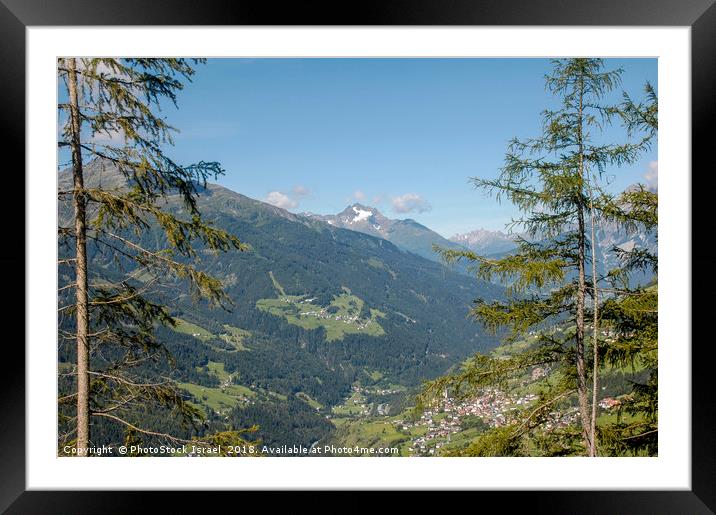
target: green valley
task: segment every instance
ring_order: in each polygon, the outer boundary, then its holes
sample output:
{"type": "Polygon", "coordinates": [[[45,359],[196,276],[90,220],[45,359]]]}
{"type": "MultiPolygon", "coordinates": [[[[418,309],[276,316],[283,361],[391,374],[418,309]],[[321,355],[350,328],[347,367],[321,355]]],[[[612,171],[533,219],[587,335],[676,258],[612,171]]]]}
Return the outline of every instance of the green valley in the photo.
{"type": "MultiPolygon", "coordinates": [[[[477,350],[491,348],[497,340],[476,328],[462,313],[478,295],[499,299],[503,289],[459,274],[442,265],[402,250],[388,241],[299,216],[212,184],[199,188],[198,207],[212,225],[240,236],[248,250],[225,256],[200,249],[193,262],[221,281],[229,301],[221,309],[193,299],[184,281],[174,279],[168,286],[179,294],[167,299],[163,290],[150,291],[147,298],[167,306],[176,326],[156,328],[156,336],[172,357],[173,363],[145,362],[135,372],[150,380],[171,378],[191,403],[207,414],[207,424],[200,427],[181,426],[178,422],[168,422],[169,413],[137,413],[137,418],[146,421],[149,427],[171,427],[173,432],[186,438],[232,428],[261,427],[252,437],[272,445],[310,444],[333,435],[341,423],[354,423],[357,405],[344,406],[347,417],[340,417],[341,407],[357,380],[368,385],[383,384],[412,389],[423,380],[436,376],[477,350]]],[[[92,284],[103,285],[124,278],[112,255],[90,246],[89,257],[93,271],[92,284]]],[[[98,187],[100,180],[122,183],[113,167],[99,161],[86,168],[86,187],[98,187]]],[[[148,248],[164,248],[167,243],[160,231],[148,230],[138,243],[148,248]]],[[[93,433],[101,440],[120,441],[121,429],[98,423],[93,433]]],[[[138,268],[130,280],[136,288],[149,288],[153,279],[138,268]]],[[[180,217],[183,208],[179,197],[168,196],[168,209],[180,217]]],[[[60,347],[60,361],[71,362],[74,358],[72,347],[60,347]]],[[[68,189],[71,173],[59,173],[60,188],[68,189]]],[[[60,219],[72,216],[69,204],[60,203],[60,219]]]]}
{"type": "Polygon", "coordinates": [[[361,318],[365,304],[361,298],[351,294],[349,289],[344,287],[344,291],[332,299],[328,306],[323,307],[314,303],[317,299],[308,297],[308,295],[286,295],[284,289],[270,272],[271,279],[278,292],[278,298],[258,300],[256,304],[258,309],[286,319],[290,324],[297,325],[308,330],[323,327],[326,331],[326,341],[342,340],[345,334],[360,333],[372,336],[383,336],[385,332],[378,321],[379,317],[384,319],[386,314],[376,309],[370,309],[368,318],[361,318]]]}

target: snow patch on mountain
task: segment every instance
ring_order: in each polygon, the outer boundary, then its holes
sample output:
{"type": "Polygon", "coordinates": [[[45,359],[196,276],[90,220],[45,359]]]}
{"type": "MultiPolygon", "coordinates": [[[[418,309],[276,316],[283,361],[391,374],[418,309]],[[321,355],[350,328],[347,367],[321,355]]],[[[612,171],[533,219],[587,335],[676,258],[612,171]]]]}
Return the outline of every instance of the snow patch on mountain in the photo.
{"type": "Polygon", "coordinates": [[[467,233],[454,235],[450,240],[466,247],[476,252],[486,254],[498,253],[513,250],[516,246],[515,240],[518,235],[506,234],[500,231],[491,231],[484,229],[478,229],[467,233]]]}
{"type": "Polygon", "coordinates": [[[373,213],[370,211],[366,211],[353,206],[352,208],[356,215],[351,222],[356,223],[365,220],[366,220],[371,217],[373,213]]]}

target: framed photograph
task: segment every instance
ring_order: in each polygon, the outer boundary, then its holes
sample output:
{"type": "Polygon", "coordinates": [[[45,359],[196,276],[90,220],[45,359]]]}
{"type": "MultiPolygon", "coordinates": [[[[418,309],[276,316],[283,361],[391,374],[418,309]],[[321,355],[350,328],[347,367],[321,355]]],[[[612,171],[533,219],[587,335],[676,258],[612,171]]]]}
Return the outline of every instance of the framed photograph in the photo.
{"type": "Polygon", "coordinates": [[[9,512],[131,510],[139,490],[474,490],[513,498],[546,511],[635,512],[711,513],[716,502],[710,482],[715,473],[707,350],[693,336],[692,314],[705,310],[692,296],[693,263],[691,237],[708,218],[692,208],[709,204],[692,199],[691,170],[703,161],[713,109],[715,9],[710,1],[581,2],[453,3],[448,7],[422,2],[366,5],[349,20],[329,9],[313,14],[298,9],[275,12],[251,2],[194,6],[173,1],[142,5],[62,1],[52,4],[2,0],[5,138],[7,149],[25,147],[24,178],[26,226],[12,225],[10,239],[27,242],[25,259],[6,257],[8,270],[25,269],[25,349],[9,348],[16,366],[5,375],[1,507],[9,512]]]}

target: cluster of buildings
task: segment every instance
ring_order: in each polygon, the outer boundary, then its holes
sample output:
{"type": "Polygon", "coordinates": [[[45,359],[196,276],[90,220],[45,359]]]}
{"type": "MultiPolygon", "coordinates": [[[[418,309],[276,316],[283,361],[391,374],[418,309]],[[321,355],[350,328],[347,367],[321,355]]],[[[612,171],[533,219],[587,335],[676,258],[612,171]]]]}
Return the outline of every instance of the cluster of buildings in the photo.
{"type": "Polygon", "coordinates": [[[609,410],[615,407],[617,407],[621,404],[621,400],[615,399],[611,397],[607,397],[603,399],[598,403],[598,404],[600,408],[607,410],[609,410]]]}
{"type": "Polygon", "coordinates": [[[463,430],[463,420],[467,417],[478,417],[491,428],[504,426],[512,422],[513,418],[512,413],[537,399],[537,394],[528,394],[521,396],[510,396],[496,388],[485,388],[479,396],[459,402],[446,394],[437,407],[425,410],[418,421],[413,423],[405,421],[398,421],[398,428],[408,432],[415,426],[426,426],[426,432],[413,440],[409,451],[421,455],[435,454],[444,444],[449,442],[451,435],[463,430]]]}
{"type": "Polygon", "coordinates": [[[352,391],[360,393],[379,395],[385,395],[394,394],[400,392],[401,390],[397,388],[392,388],[368,387],[364,387],[353,385],[352,387],[352,391]]]}
{"type": "MultiPolygon", "coordinates": [[[[548,431],[555,429],[563,428],[576,423],[579,416],[579,411],[576,406],[563,411],[551,411],[548,415],[547,419],[543,425],[544,429],[548,431]]],[[[604,410],[610,410],[617,407],[621,404],[620,400],[609,397],[607,397],[598,402],[599,407],[604,410]]]]}
{"type": "Polygon", "coordinates": [[[222,381],[221,381],[219,386],[222,391],[232,385],[233,379],[233,374],[229,374],[227,378],[222,381]]]}
{"type": "MultiPolygon", "coordinates": [[[[366,403],[364,395],[366,394],[381,395],[387,395],[399,392],[398,389],[372,387],[374,388],[353,385],[351,390],[355,393],[360,394],[360,400],[354,401],[354,405],[361,409],[359,415],[369,415],[373,412],[374,403],[366,403]]],[[[376,407],[376,414],[379,416],[388,416],[390,409],[390,403],[378,403],[376,407]]]]}
{"type": "Polygon", "coordinates": [[[513,397],[509,396],[499,389],[493,388],[486,388],[481,395],[468,401],[464,401],[458,404],[448,398],[444,401],[445,409],[452,411],[460,417],[473,415],[482,418],[485,423],[491,427],[500,427],[506,425],[511,418],[509,412],[517,410],[517,406],[525,405],[537,399],[536,395],[530,394],[520,397],[513,397]]]}
{"type": "Polygon", "coordinates": [[[327,312],[327,308],[323,308],[318,311],[308,311],[300,313],[301,316],[311,316],[322,319],[331,319],[350,324],[356,324],[359,329],[364,329],[371,321],[370,319],[362,320],[356,315],[333,315],[327,312]]]}
{"type": "Polygon", "coordinates": [[[543,428],[547,431],[566,427],[575,423],[579,415],[578,409],[577,407],[573,407],[563,412],[557,411],[551,411],[548,415],[546,420],[543,424],[543,428]]]}
{"type": "MultiPolygon", "coordinates": [[[[457,402],[446,395],[437,407],[425,410],[417,422],[397,421],[397,428],[407,432],[420,425],[427,428],[424,434],[414,439],[409,448],[410,452],[419,455],[434,455],[441,447],[450,442],[451,436],[463,430],[463,421],[465,417],[473,416],[478,417],[490,428],[500,427],[514,423],[514,412],[538,399],[536,394],[528,394],[521,396],[510,396],[495,388],[486,388],[479,396],[463,402],[457,402]]],[[[542,427],[547,431],[563,428],[575,424],[579,416],[578,407],[572,407],[565,410],[555,410],[548,413],[542,427]]],[[[599,407],[606,410],[619,406],[620,400],[609,397],[599,401],[599,407]]]]}

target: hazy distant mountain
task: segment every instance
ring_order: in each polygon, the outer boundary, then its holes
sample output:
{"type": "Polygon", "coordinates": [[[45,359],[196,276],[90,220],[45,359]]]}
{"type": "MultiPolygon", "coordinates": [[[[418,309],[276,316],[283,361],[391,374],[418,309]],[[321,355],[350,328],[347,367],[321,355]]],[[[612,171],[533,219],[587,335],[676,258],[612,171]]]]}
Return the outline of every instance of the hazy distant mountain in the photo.
{"type": "Polygon", "coordinates": [[[433,244],[448,248],[463,249],[460,245],[450,241],[423,225],[411,219],[391,219],[383,215],[378,209],[355,203],[336,215],[320,215],[309,213],[303,213],[308,217],[325,222],[332,226],[359,232],[384,239],[407,251],[434,261],[439,261],[439,257],[432,249],[433,244]]]}
{"type": "Polygon", "coordinates": [[[516,248],[515,239],[518,235],[512,235],[506,234],[500,231],[491,231],[484,229],[477,229],[475,230],[461,234],[456,234],[450,238],[450,241],[465,247],[481,255],[487,255],[506,252],[516,248]]]}
{"type": "MultiPolygon", "coordinates": [[[[628,232],[618,228],[615,223],[605,223],[601,222],[596,232],[598,268],[602,271],[620,267],[619,257],[618,253],[614,251],[614,247],[626,251],[631,251],[636,248],[640,248],[658,254],[657,241],[656,234],[652,231],[636,230],[638,231],[628,232]]],[[[636,281],[641,283],[650,280],[650,274],[644,275],[635,272],[632,282],[636,281]]]]}
{"type": "MultiPolygon", "coordinates": [[[[656,235],[652,232],[641,230],[628,232],[613,223],[599,222],[596,232],[597,250],[597,265],[600,273],[616,268],[620,266],[619,254],[613,249],[617,248],[629,252],[635,248],[642,248],[651,252],[658,253],[656,235]]],[[[517,234],[506,234],[500,231],[490,231],[482,228],[462,234],[456,234],[449,240],[482,255],[504,256],[516,249],[515,240],[521,235],[517,234]]],[[[648,274],[635,273],[632,282],[643,282],[651,278],[648,274]]]]}

